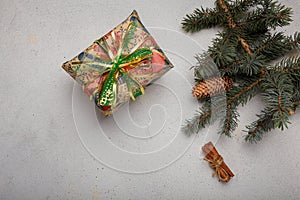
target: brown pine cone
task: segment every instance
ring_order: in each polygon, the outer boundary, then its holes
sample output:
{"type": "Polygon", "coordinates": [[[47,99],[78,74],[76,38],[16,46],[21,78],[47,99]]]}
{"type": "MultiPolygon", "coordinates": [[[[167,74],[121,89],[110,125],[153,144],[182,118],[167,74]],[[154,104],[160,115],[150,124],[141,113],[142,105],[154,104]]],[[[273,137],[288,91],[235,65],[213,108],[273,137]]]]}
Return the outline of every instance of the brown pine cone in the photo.
{"type": "Polygon", "coordinates": [[[233,86],[233,82],[232,78],[226,76],[224,77],[214,77],[203,81],[198,83],[193,89],[192,92],[193,96],[197,97],[198,99],[216,95],[229,90],[233,86]]]}

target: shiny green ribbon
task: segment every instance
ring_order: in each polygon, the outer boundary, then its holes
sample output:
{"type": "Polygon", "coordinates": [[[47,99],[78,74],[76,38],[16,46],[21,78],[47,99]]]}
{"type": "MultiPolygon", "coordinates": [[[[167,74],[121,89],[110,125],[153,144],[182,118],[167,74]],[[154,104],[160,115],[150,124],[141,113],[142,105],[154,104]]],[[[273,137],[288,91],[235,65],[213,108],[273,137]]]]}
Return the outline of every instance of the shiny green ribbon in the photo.
{"type": "Polygon", "coordinates": [[[143,86],[130,75],[129,75],[124,67],[128,66],[132,67],[143,60],[152,57],[152,50],[148,47],[143,47],[126,56],[120,56],[116,57],[115,61],[111,63],[112,66],[106,71],[110,71],[109,72],[102,86],[100,97],[98,102],[99,106],[112,106],[116,102],[118,77],[121,76],[125,79],[126,83],[129,93],[130,97],[134,100],[138,96],[143,94],[144,90],[143,86]]]}
{"type": "MultiPolygon", "coordinates": [[[[131,69],[137,67],[139,62],[148,59],[152,57],[152,50],[148,47],[144,47],[138,48],[127,55],[122,55],[124,48],[127,47],[130,40],[137,26],[134,22],[131,22],[128,27],[126,34],[123,35],[121,47],[113,61],[109,63],[109,67],[106,67],[105,72],[108,72],[106,79],[105,79],[101,89],[100,95],[97,102],[98,106],[112,106],[116,103],[117,95],[117,89],[118,77],[121,76],[125,80],[128,90],[130,96],[134,101],[137,96],[144,94],[144,89],[142,85],[133,77],[128,73],[128,69],[125,67],[129,67],[131,69]]],[[[107,51],[110,57],[114,57],[108,47],[107,51]]],[[[105,40],[103,38],[102,42],[108,46],[105,40]]]]}

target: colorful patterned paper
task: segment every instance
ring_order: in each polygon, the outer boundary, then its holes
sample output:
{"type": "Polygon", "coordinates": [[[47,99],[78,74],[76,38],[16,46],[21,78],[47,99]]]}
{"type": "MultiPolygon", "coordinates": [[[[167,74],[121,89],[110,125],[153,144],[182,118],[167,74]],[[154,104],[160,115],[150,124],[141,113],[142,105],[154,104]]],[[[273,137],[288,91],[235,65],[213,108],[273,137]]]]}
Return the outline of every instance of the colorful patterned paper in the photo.
{"type": "Polygon", "coordinates": [[[144,88],[152,83],[173,67],[173,66],[150,34],[142,24],[136,11],[133,12],[127,19],[104,36],[97,40],[85,50],[73,59],[63,64],[62,68],[74,79],[82,86],[83,90],[105,115],[109,115],[119,107],[130,99],[134,100],[139,96],[144,94],[144,88]]]}

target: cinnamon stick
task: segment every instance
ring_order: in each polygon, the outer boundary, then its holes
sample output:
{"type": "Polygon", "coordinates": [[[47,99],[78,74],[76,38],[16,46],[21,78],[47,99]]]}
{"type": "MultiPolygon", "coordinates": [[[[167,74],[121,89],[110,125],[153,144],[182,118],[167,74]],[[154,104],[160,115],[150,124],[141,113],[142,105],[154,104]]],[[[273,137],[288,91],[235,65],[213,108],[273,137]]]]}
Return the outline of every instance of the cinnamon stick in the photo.
{"type": "Polygon", "coordinates": [[[215,173],[213,173],[213,176],[217,174],[220,181],[229,182],[229,181],[234,175],[233,173],[223,160],[223,158],[218,152],[214,146],[212,142],[209,142],[202,147],[202,151],[206,154],[204,160],[208,161],[211,168],[215,169],[215,173]]]}

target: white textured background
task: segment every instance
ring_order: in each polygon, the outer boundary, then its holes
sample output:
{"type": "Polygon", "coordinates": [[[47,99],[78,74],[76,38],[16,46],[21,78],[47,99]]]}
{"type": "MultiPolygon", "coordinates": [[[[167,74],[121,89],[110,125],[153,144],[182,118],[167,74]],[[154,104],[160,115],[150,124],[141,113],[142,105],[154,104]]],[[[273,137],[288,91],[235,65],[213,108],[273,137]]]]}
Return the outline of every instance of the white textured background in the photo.
{"type": "MultiPolygon", "coordinates": [[[[296,199],[300,194],[300,155],[299,112],[292,117],[292,123],[286,132],[273,131],[265,136],[259,144],[248,144],[243,141],[242,136],[243,127],[255,118],[255,114],[262,105],[260,98],[255,98],[245,107],[240,109],[240,125],[232,138],[221,137],[216,146],[236,175],[228,184],[219,183],[216,178],[211,177],[212,172],[207,163],[199,158],[199,149],[203,142],[201,132],[189,149],[181,158],[166,168],[149,174],[130,174],[117,171],[107,167],[92,157],[83,146],[76,131],[72,110],[72,98],[73,82],[60,67],[62,63],[73,57],[128,16],[134,8],[138,11],[146,27],[159,27],[182,32],[180,23],[185,14],[191,13],[197,6],[212,7],[212,0],[165,1],[160,0],[104,1],[29,1],[1,0],[0,5],[0,113],[0,199],[161,199],[296,199]]],[[[300,25],[300,1],[280,1],[294,9],[293,24],[282,29],[288,34],[297,30],[300,25]]],[[[217,30],[211,29],[194,34],[186,34],[206,49],[217,30]]],[[[175,68],[182,69],[192,78],[192,71],[188,71],[190,64],[176,66],[175,60],[175,68]]],[[[185,50],[189,52],[189,46],[175,45],[179,42],[174,39],[175,51],[185,50]]],[[[159,41],[160,46],[173,50],[164,40],[159,41]]],[[[163,79],[171,82],[177,80],[171,80],[173,71],[163,79]]],[[[194,52],[190,52],[190,63],[194,62],[193,58],[194,52]]],[[[191,105],[196,103],[191,97],[187,97],[191,105]]],[[[131,115],[144,116],[137,112],[131,115]]],[[[194,109],[189,108],[191,117],[194,109]]],[[[164,36],[157,34],[158,38],[164,36]]],[[[182,136],[182,140],[188,139],[182,136]]]]}

